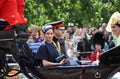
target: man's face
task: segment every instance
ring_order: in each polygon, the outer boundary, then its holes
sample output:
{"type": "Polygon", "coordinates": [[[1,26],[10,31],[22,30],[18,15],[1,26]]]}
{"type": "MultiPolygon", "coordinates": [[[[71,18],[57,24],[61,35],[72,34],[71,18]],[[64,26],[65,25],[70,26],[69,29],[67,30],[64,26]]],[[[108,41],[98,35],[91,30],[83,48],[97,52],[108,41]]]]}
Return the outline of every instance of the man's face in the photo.
{"type": "Polygon", "coordinates": [[[62,36],[64,33],[64,29],[61,29],[57,28],[59,29],[54,29],[55,35],[58,37],[62,37],[62,36]]]}

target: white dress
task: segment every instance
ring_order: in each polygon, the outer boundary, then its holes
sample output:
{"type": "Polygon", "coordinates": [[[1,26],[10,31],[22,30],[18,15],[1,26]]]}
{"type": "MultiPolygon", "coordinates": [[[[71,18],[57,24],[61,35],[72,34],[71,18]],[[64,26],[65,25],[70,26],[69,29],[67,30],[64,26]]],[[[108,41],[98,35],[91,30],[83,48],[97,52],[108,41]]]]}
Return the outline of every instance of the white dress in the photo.
{"type": "Polygon", "coordinates": [[[75,49],[74,50],[68,49],[67,52],[67,56],[69,60],[78,60],[75,49]]]}

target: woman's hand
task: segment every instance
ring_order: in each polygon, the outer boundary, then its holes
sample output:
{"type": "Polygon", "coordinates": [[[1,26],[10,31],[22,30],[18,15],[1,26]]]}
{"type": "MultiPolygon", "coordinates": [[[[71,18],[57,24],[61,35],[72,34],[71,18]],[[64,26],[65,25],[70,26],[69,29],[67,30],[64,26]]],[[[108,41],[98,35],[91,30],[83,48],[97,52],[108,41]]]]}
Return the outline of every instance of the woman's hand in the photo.
{"type": "Polygon", "coordinates": [[[61,65],[62,65],[66,63],[66,59],[65,58],[58,63],[61,65]]]}

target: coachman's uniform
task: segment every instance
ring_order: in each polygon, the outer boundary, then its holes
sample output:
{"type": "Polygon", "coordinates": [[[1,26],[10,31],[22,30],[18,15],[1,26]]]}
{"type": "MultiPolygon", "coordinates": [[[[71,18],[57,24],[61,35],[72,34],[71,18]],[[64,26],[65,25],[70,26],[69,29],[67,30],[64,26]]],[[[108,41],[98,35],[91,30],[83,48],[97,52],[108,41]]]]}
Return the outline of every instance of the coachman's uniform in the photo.
{"type": "Polygon", "coordinates": [[[24,7],[25,5],[24,0],[0,0],[0,18],[1,18],[8,22],[9,23],[9,27],[8,25],[4,30],[9,30],[15,27],[15,25],[20,24],[26,25],[27,23],[27,21],[24,17],[24,7]]]}

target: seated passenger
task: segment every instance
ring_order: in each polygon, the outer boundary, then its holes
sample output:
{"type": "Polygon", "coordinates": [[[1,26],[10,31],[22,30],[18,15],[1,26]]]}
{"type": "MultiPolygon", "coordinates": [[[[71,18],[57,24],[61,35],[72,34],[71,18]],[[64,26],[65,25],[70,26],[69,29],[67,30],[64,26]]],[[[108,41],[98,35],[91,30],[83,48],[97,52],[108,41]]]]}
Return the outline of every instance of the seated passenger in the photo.
{"type": "Polygon", "coordinates": [[[59,54],[56,48],[52,42],[53,36],[54,36],[53,27],[50,25],[45,25],[42,30],[42,31],[44,34],[44,40],[41,44],[41,45],[38,50],[38,52],[35,57],[35,60],[40,61],[40,64],[43,66],[57,66],[65,64],[65,58],[63,58],[60,62],[56,62],[56,60],[55,60],[59,55],[59,54]]]}
{"type": "Polygon", "coordinates": [[[102,50],[104,47],[104,41],[105,43],[104,39],[103,34],[102,32],[98,32],[94,35],[93,39],[93,43],[95,48],[95,51],[90,54],[90,58],[91,64],[95,65],[99,65],[100,54],[104,53],[103,52],[103,50],[102,50]]]}
{"type": "Polygon", "coordinates": [[[69,60],[78,60],[77,55],[77,48],[76,50],[72,42],[70,42],[68,43],[67,56],[69,60]]]}

